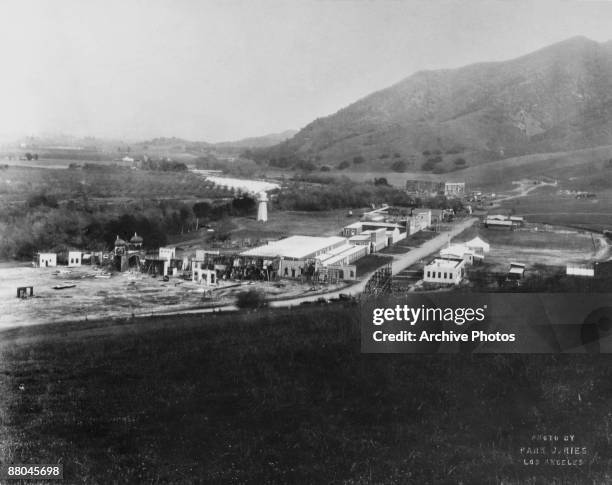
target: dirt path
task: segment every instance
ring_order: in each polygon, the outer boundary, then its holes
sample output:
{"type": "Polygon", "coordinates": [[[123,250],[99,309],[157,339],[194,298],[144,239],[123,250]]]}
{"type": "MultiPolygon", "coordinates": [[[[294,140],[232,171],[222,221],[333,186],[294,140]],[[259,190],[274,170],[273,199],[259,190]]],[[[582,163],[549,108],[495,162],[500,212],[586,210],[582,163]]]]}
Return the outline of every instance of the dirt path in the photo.
{"type": "Polygon", "coordinates": [[[536,189],[547,186],[557,186],[557,183],[544,182],[537,184],[531,183],[524,181],[517,182],[518,187],[514,188],[511,192],[517,192],[513,194],[509,194],[498,199],[495,202],[490,208],[496,208],[500,207],[501,203],[510,200],[527,196],[528,194],[536,189]]]}

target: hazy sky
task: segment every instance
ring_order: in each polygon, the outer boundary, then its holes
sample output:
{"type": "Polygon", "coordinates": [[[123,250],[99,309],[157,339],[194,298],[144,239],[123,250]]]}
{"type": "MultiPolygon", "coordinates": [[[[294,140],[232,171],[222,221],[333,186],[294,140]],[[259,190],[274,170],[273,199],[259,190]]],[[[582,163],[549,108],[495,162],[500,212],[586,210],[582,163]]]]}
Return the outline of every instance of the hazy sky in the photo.
{"type": "Polygon", "coordinates": [[[578,0],[532,1],[491,0],[423,1],[405,0],[282,1],[124,0],[119,1],[61,0],[0,0],[0,134],[64,133],[108,137],[148,138],[158,136],[177,136],[195,140],[220,141],[300,128],[317,117],[325,116],[376,90],[386,87],[419,70],[464,65],[474,62],[512,58],[578,34],[601,42],[612,38],[612,1],[578,0]]]}

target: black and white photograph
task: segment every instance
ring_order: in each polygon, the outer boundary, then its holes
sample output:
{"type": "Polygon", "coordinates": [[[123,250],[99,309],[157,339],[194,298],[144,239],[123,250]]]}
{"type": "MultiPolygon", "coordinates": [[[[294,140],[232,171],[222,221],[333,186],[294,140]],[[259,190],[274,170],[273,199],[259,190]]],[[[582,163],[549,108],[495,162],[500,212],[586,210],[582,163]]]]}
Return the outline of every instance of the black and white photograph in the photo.
{"type": "Polygon", "coordinates": [[[15,484],[612,485],[612,0],[0,0],[0,484],[15,484]]]}

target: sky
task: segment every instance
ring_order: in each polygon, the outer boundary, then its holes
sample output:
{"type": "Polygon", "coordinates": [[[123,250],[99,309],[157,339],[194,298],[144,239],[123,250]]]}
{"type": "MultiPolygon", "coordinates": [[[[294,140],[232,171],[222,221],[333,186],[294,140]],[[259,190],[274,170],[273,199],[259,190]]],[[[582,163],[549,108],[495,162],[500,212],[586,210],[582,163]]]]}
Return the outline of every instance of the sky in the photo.
{"type": "Polygon", "coordinates": [[[173,136],[194,140],[217,142],[301,128],[315,119],[328,115],[371,93],[389,86],[419,70],[460,67],[469,63],[510,59],[579,34],[601,42],[612,39],[612,0],[454,0],[333,0],[245,0],[241,1],[171,0],[1,0],[0,11],[0,136],[55,134],[133,139],[173,136]]]}

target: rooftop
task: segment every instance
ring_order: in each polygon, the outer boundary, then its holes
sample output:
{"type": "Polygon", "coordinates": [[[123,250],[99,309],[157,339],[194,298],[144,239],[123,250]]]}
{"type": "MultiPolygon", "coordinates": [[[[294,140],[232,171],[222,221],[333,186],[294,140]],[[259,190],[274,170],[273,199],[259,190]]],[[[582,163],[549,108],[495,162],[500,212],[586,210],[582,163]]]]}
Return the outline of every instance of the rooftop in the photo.
{"type": "Polygon", "coordinates": [[[331,248],[342,244],[346,242],[346,238],[337,236],[325,237],[303,236],[295,235],[278,241],[274,241],[262,246],[250,249],[241,253],[242,256],[264,257],[271,258],[280,257],[296,259],[303,259],[316,256],[316,252],[327,251],[331,248]]]}
{"type": "Polygon", "coordinates": [[[425,266],[427,267],[446,268],[455,268],[464,263],[464,259],[452,258],[435,258],[425,266]]]}

